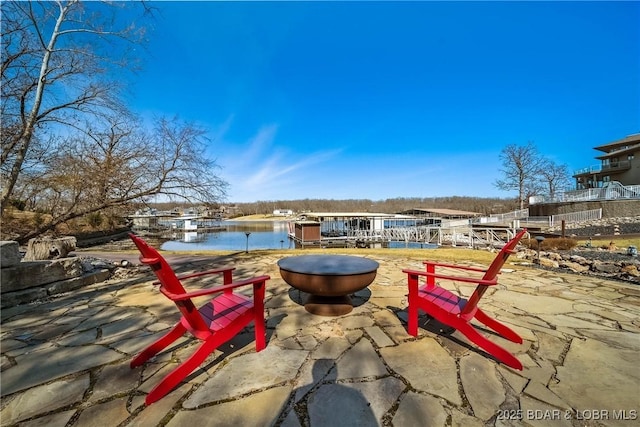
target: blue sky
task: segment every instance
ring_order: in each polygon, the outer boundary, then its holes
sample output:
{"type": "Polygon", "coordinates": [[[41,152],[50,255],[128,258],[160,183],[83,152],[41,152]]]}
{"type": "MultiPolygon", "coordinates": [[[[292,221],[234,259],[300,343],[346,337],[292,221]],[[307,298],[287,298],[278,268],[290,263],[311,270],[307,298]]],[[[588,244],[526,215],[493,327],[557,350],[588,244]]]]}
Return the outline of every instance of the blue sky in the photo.
{"type": "Polygon", "coordinates": [[[533,142],[542,154],[574,170],[597,164],[595,147],[640,131],[640,2],[194,2],[152,2],[157,11],[144,70],[135,77],[132,108],[143,116],[168,115],[195,122],[209,130],[209,154],[218,160],[220,176],[230,183],[227,202],[245,202],[312,198],[341,199],[456,196],[513,197],[517,194],[498,190],[493,183],[501,177],[499,154],[506,145],[533,142]]]}

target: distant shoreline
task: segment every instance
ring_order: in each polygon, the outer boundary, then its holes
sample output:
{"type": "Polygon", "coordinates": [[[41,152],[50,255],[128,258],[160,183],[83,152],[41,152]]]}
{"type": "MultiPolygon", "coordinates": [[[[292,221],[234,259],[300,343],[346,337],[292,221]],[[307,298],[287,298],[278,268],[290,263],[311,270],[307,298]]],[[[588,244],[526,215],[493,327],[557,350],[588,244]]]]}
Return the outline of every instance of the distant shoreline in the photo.
{"type": "Polygon", "coordinates": [[[267,214],[255,214],[253,215],[248,215],[240,217],[223,220],[226,222],[241,221],[247,221],[245,222],[254,221],[263,221],[261,222],[270,221],[276,222],[279,221],[291,221],[297,218],[293,216],[282,216],[267,214]]]}

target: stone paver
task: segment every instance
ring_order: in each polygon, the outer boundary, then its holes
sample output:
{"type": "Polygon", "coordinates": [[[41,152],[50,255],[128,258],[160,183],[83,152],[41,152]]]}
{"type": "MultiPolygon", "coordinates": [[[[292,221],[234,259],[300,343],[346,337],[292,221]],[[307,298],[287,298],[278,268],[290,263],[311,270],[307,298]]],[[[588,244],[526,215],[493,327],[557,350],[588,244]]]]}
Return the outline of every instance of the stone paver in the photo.
{"type": "MultiPolygon", "coordinates": [[[[197,343],[186,338],[142,367],[131,370],[128,364],[135,353],[164,333],[178,319],[177,310],[151,286],[152,276],[145,271],[133,277],[99,283],[32,304],[3,309],[0,347],[2,356],[0,426],[153,426],[220,425],[314,427],[341,425],[386,426],[636,426],[640,409],[640,372],[637,355],[640,348],[640,292],[637,286],[599,278],[557,273],[512,265],[500,276],[501,284],[486,294],[480,305],[523,336],[523,345],[506,342],[493,334],[489,337],[512,351],[525,367],[521,372],[502,366],[458,333],[443,334],[422,316],[417,339],[406,334],[406,279],[402,268],[421,268],[421,259],[391,255],[369,256],[380,263],[377,279],[370,287],[354,296],[354,310],[347,315],[333,318],[310,315],[301,305],[302,296],[288,287],[279,276],[274,253],[240,254],[217,259],[189,256],[168,257],[181,273],[219,266],[226,262],[235,265],[238,277],[271,274],[265,303],[268,328],[267,349],[256,354],[251,327],[217,350],[193,374],[160,401],[145,407],[144,397],[160,378],[196,350],[197,343]]],[[[444,286],[468,296],[473,290],[467,283],[449,283],[444,286]]]]}
{"type": "Polygon", "coordinates": [[[419,340],[401,344],[395,347],[389,347],[381,349],[381,353],[390,368],[408,381],[413,387],[419,391],[442,397],[457,405],[461,405],[462,401],[458,389],[458,369],[454,358],[433,338],[426,337],[419,340]]]}
{"type": "Polygon", "coordinates": [[[497,375],[495,366],[490,360],[476,353],[471,353],[463,357],[460,362],[460,375],[465,395],[468,399],[475,416],[483,420],[488,420],[496,414],[496,410],[505,400],[506,393],[502,384],[497,375]]]}
{"type": "Polygon", "coordinates": [[[408,392],[401,400],[397,411],[393,418],[393,424],[399,426],[419,426],[428,424],[435,426],[440,426],[445,425],[447,414],[440,402],[437,398],[429,395],[424,395],[413,392],[408,392]]]}

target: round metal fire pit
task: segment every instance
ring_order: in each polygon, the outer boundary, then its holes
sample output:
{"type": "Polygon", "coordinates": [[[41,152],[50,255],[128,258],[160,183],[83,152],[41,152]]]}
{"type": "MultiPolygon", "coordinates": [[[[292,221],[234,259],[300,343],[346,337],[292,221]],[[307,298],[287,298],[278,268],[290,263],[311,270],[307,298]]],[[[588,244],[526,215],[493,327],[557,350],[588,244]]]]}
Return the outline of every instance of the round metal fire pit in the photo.
{"type": "Polygon", "coordinates": [[[289,285],[310,295],[305,303],[305,309],[312,314],[327,316],[337,316],[349,313],[354,308],[349,295],[365,288],[375,279],[379,264],[375,261],[361,257],[338,255],[304,255],[284,258],[278,261],[281,276],[289,285]]]}

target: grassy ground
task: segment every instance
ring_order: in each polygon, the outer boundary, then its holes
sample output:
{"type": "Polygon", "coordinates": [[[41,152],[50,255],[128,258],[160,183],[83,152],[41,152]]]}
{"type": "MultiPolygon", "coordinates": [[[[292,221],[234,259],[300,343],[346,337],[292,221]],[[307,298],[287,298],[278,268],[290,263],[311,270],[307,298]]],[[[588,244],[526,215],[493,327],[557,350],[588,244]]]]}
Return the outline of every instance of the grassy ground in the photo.
{"type": "MultiPolygon", "coordinates": [[[[636,248],[640,248],[640,236],[626,236],[622,235],[612,237],[610,236],[599,239],[592,239],[591,243],[592,247],[597,248],[608,249],[610,241],[614,243],[619,249],[623,248],[627,248],[630,246],[635,246],[636,248]]],[[[582,239],[578,241],[578,245],[583,247],[588,243],[588,239],[582,239]]]]}

